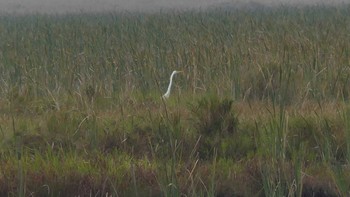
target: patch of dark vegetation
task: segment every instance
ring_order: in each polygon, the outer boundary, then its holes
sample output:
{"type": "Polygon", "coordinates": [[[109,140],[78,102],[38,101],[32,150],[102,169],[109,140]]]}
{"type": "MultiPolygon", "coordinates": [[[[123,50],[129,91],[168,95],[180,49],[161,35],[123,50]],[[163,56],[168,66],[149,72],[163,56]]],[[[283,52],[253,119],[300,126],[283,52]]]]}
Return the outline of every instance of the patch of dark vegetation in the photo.
{"type": "Polygon", "coordinates": [[[214,150],[217,149],[220,156],[224,156],[225,155],[229,157],[234,156],[228,153],[232,151],[234,140],[234,135],[238,130],[239,122],[237,117],[232,109],[233,100],[225,99],[220,100],[217,98],[203,98],[196,103],[192,107],[192,113],[196,128],[198,132],[202,137],[200,144],[199,153],[201,158],[208,159],[213,157],[214,150]]]}

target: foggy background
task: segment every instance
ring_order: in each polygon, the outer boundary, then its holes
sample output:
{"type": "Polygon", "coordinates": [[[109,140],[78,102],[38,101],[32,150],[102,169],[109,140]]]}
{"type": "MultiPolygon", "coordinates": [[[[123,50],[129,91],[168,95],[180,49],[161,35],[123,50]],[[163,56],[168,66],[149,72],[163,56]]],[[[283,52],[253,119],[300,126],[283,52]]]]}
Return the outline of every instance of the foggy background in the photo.
{"type": "Polygon", "coordinates": [[[19,14],[24,13],[60,13],[83,12],[92,12],[115,11],[125,10],[130,11],[158,11],[161,9],[192,9],[196,8],[203,9],[214,7],[225,7],[230,6],[235,7],[264,6],[291,5],[295,6],[323,4],[330,5],[339,5],[342,3],[349,2],[349,0],[0,0],[0,13],[15,13],[19,14]]]}

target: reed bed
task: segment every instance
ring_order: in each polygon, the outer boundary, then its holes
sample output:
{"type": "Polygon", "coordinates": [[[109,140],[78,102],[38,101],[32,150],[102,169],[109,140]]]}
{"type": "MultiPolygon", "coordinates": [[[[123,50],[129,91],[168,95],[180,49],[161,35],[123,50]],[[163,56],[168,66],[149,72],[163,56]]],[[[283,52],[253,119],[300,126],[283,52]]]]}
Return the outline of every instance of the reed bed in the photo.
{"type": "Polygon", "coordinates": [[[151,13],[87,13],[56,15],[0,15],[0,196],[348,196],[350,185],[349,161],[350,155],[350,109],[348,104],[350,95],[350,35],[350,7],[345,4],[341,7],[319,6],[290,7],[284,6],[254,9],[219,9],[176,11],[163,11],[151,13]],[[165,92],[170,74],[173,70],[183,70],[183,74],[177,75],[172,93],[168,100],[162,100],[161,95],[165,92]]]}

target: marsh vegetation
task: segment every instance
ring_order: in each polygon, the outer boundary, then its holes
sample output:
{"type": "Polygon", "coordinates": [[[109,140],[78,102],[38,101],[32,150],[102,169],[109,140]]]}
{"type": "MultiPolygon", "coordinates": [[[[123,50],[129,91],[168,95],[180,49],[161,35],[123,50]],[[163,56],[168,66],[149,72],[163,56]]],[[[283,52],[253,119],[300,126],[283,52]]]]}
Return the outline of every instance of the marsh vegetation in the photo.
{"type": "Polygon", "coordinates": [[[341,7],[313,6],[299,8],[285,7],[260,9],[188,11],[147,13],[118,13],[14,16],[9,14],[0,17],[0,196],[228,196],[348,196],[350,188],[350,108],[349,104],[350,90],[350,6],[341,7]],[[176,76],[170,98],[164,101],[160,98],[167,88],[169,75],[174,70],[183,70],[183,74],[176,76]]]}

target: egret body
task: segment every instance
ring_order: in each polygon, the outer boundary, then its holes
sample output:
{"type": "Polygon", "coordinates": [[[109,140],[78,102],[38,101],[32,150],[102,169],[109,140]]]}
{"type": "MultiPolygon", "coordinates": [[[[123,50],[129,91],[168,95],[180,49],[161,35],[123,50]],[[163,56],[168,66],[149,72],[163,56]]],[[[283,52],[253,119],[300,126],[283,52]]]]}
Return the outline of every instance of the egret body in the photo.
{"type": "Polygon", "coordinates": [[[168,88],[166,92],[162,97],[164,99],[168,99],[170,95],[172,85],[173,81],[173,78],[175,74],[183,72],[181,71],[175,71],[177,70],[173,71],[170,77],[170,82],[168,88]]]}

